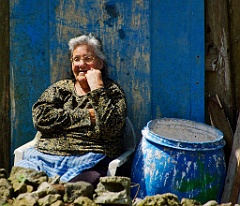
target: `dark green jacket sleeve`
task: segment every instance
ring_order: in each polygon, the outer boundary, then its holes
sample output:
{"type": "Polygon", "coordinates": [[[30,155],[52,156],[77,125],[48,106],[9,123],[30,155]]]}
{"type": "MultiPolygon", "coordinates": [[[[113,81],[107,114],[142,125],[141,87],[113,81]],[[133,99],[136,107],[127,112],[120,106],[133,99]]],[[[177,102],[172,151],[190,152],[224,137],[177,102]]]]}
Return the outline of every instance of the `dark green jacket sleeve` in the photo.
{"type": "Polygon", "coordinates": [[[38,100],[33,106],[33,122],[37,130],[47,133],[68,132],[80,132],[85,133],[89,131],[93,132],[94,136],[101,136],[107,138],[111,136],[117,135],[124,125],[126,114],[126,104],[124,92],[122,90],[117,84],[109,80],[104,83],[104,87],[90,92],[86,95],[79,97],[78,98],[74,92],[73,82],[69,80],[63,80],[54,84],[44,91],[38,100]],[[92,127],[88,110],[89,106],[94,109],[96,117],[96,126],[92,127]]]}
{"type": "Polygon", "coordinates": [[[88,93],[89,100],[95,111],[96,117],[96,129],[101,133],[103,138],[118,135],[120,130],[123,128],[125,122],[126,114],[126,105],[125,96],[123,92],[117,85],[114,84],[110,86],[108,85],[107,84],[105,88],[98,89],[88,93]]]}
{"type": "Polygon", "coordinates": [[[73,87],[73,82],[69,80],[62,80],[52,85],[47,89],[43,93],[37,101],[33,106],[32,112],[33,118],[33,123],[37,130],[47,132],[58,132],[72,128],[79,128],[89,126],[91,125],[90,118],[88,110],[84,107],[80,108],[76,102],[73,97],[74,88],[73,87]]]}

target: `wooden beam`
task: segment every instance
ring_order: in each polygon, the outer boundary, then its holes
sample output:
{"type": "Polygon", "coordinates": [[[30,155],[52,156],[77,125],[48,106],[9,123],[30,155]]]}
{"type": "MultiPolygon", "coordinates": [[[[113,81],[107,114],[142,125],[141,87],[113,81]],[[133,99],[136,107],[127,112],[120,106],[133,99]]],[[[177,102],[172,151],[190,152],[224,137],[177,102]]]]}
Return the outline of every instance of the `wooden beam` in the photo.
{"type": "Polygon", "coordinates": [[[229,161],[229,164],[226,177],[224,189],[221,202],[224,203],[232,202],[233,205],[237,203],[238,196],[239,192],[240,184],[239,179],[240,181],[240,163],[239,165],[240,159],[240,117],[238,117],[237,126],[235,133],[234,132],[233,144],[229,161]]]}
{"type": "Polygon", "coordinates": [[[0,0],[1,9],[0,12],[0,49],[1,47],[0,54],[0,109],[0,168],[4,168],[8,170],[9,172],[10,168],[10,145],[11,141],[10,132],[10,115],[9,108],[10,110],[9,79],[9,43],[9,1],[4,0],[0,0]]]}
{"type": "Polygon", "coordinates": [[[225,151],[226,162],[228,166],[228,164],[231,153],[233,141],[233,132],[229,121],[222,106],[222,104],[217,94],[208,99],[208,105],[207,103],[209,115],[210,117],[211,125],[222,131],[224,135],[224,140],[226,141],[226,145],[224,149],[225,151]]]}

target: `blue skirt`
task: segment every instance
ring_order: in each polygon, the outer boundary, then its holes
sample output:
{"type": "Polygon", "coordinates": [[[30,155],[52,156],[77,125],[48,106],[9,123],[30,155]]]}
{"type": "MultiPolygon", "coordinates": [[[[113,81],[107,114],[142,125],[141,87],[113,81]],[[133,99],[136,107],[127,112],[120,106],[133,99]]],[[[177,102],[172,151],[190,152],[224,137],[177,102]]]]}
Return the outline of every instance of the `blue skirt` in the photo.
{"type": "Polygon", "coordinates": [[[68,182],[69,181],[76,176],[86,170],[92,168],[98,163],[106,157],[106,155],[101,153],[92,153],[92,152],[77,156],[67,156],[53,155],[40,152],[36,149],[32,147],[26,150],[23,155],[23,160],[17,162],[16,166],[32,169],[34,169],[38,171],[42,171],[46,173],[48,177],[53,177],[57,175],[61,176],[60,177],[60,180],[64,182],[68,182]]]}

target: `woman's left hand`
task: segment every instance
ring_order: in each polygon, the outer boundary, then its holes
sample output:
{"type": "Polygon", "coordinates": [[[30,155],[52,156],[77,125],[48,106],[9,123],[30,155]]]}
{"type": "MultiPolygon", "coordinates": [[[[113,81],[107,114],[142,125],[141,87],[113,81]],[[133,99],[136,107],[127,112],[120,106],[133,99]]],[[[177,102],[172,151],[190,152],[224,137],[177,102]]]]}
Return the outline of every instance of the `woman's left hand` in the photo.
{"type": "Polygon", "coordinates": [[[86,78],[89,86],[91,90],[92,91],[96,89],[102,88],[104,85],[103,83],[101,71],[97,69],[91,68],[90,71],[89,69],[85,75],[86,78]]]}

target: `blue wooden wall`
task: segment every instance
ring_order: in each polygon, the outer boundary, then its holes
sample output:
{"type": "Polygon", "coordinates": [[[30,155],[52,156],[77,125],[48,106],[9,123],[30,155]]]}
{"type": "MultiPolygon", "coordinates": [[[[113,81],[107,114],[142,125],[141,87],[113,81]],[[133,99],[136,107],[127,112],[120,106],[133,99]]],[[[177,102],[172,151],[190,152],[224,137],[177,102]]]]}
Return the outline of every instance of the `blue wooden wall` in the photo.
{"type": "Polygon", "coordinates": [[[10,0],[10,56],[11,88],[12,150],[24,143],[32,139],[36,131],[33,127],[31,115],[31,106],[48,85],[58,80],[70,76],[70,66],[67,43],[69,39],[80,34],[91,32],[102,39],[109,66],[110,77],[119,83],[126,92],[128,104],[128,114],[135,128],[139,140],[141,136],[141,129],[152,119],[163,117],[171,117],[189,119],[204,122],[204,0],[97,0],[57,0],[53,1],[47,0],[10,0]]]}
{"type": "Polygon", "coordinates": [[[151,67],[150,67],[152,75],[151,81],[152,87],[152,99],[151,97],[152,107],[151,109],[153,118],[165,116],[168,117],[184,118],[202,122],[204,121],[204,51],[204,0],[185,0],[177,1],[165,0],[163,1],[153,0],[151,7],[151,51],[151,67]]]}

